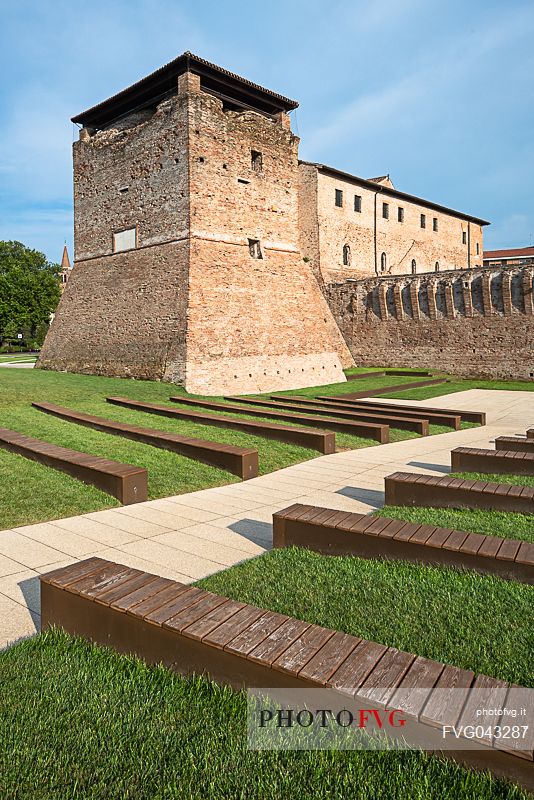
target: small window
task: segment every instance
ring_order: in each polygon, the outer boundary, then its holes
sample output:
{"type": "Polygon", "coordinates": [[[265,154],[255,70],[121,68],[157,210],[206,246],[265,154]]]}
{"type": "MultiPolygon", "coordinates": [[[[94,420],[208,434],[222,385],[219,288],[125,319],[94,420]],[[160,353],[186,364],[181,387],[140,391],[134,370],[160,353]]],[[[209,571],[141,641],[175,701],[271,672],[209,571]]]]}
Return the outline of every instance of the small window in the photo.
{"type": "Polygon", "coordinates": [[[343,247],[343,265],[346,266],[350,266],[351,264],[351,254],[350,247],[347,243],[343,247]]]}
{"type": "Polygon", "coordinates": [[[435,272],[439,272],[440,267],[439,262],[440,261],[436,261],[435,263],[435,267],[434,268],[435,272]]]}
{"type": "Polygon", "coordinates": [[[113,252],[119,252],[137,248],[137,229],[135,227],[121,231],[115,232],[113,234],[113,252]]]}
{"type": "Polygon", "coordinates": [[[479,255],[480,251],[479,243],[477,241],[476,246],[476,254],[479,255]]]}
{"type": "Polygon", "coordinates": [[[262,153],[259,151],[251,150],[251,166],[252,170],[258,173],[261,173],[263,169],[263,164],[262,153]]]}
{"type": "Polygon", "coordinates": [[[242,178],[237,178],[237,182],[240,184],[246,185],[250,184],[250,181],[242,178]]]}
{"type": "Polygon", "coordinates": [[[425,227],[426,229],[426,216],[425,214],[421,214],[420,217],[420,227],[424,229],[425,227]]]}
{"type": "Polygon", "coordinates": [[[261,247],[260,240],[252,239],[248,239],[249,251],[251,257],[257,259],[263,259],[261,247]]]}
{"type": "Polygon", "coordinates": [[[467,235],[466,231],[462,231],[462,244],[467,244],[467,235]]]}
{"type": "Polygon", "coordinates": [[[398,222],[404,222],[404,208],[402,207],[398,207],[398,222]]]}
{"type": "Polygon", "coordinates": [[[357,212],[361,212],[362,204],[362,197],[358,195],[354,195],[354,211],[357,212]]]}
{"type": "Polygon", "coordinates": [[[338,207],[342,207],[343,205],[343,191],[339,189],[335,189],[335,206],[338,207]]]}
{"type": "Polygon", "coordinates": [[[436,232],[438,231],[438,218],[433,218],[433,231],[436,232]]]}
{"type": "Polygon", "coordinates": [[[417,270],[417,266],[416,261],[415,259],[412,259],[411,264],[411,270],[412,274],[416,274],[417,270]]]}
{"type": "Polygon", "coordinates": [[[380,266],[381,272],[385,272],[387,268],[387,259],[386,254],[384,251],[381,255],[381,262],[380,266]]]}
{"type": "Polygon", "coordinates": [[[382,217],[385,219],[389,219],[389,204],[387,203],[383,203],[382,206],[382,217]]]}

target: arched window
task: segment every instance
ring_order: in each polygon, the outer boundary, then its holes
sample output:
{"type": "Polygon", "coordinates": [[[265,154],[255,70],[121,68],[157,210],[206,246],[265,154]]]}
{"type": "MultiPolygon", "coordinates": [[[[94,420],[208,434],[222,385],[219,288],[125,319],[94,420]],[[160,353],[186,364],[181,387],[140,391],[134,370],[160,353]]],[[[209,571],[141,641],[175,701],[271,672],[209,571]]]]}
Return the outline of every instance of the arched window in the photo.
{"type": "Polygon", "coordinates": [[[381,262],[380,266],[381,272],[385,272],[387,268],[387,259],[386,254],[384,251],[381,255],[381,262]]]}
{"type": "Polygon", "coordinates": [[[346,266],[350,266],[351,262],[351,254],[350,247],[347,243],[343,247],[343,265],[346,266]]]}
{"type": "Polygon", "coordinates": [[[439,262],[440,261],[436,261],[435,264],[435,272],[439,272],[440,267],[439,262]]]}
{"type": "Polygon", "coordinates": [[[416,274],[417,270],[417,266],[416,261],[415,259],[412,259],[411,264],[411,270],[412,274],[416,274]]]}

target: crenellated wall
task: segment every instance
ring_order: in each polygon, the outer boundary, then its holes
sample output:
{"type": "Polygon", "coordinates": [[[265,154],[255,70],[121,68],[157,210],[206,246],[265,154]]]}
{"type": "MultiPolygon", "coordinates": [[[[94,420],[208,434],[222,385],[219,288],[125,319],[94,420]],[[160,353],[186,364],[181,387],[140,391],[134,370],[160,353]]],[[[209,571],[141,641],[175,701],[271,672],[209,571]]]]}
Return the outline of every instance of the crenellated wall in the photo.
{"type": "Polygon", "coordinates": [[[417,277],[403,276],[328,284],[324,290],[334,315],[357,364],[430,368],[464,376],[529,380],[534,379],[534,311],[533,286],[534,268],[482,268],[442,273],[428,273],[417,277]]]}

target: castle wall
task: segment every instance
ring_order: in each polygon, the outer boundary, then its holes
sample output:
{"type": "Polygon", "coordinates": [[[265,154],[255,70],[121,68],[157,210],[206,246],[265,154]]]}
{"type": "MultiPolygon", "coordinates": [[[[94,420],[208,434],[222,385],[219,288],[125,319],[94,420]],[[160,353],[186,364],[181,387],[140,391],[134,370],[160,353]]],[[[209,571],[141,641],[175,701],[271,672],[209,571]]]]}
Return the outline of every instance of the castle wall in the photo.
{"type": "Polygon", "coordinates": [[[327,285],[326,292],[330,305],[357,364],[364,366],[414,367],[440,370],[467,377],[532,380],[534,376],[534,320],[533,283],[534,269],[478,269],[417,278],[405,277],[351,281],[327,285]]]}
{"type": "Polygon", "coordinates": [[[440,271],[482,266],[483,242],[481,226],[444,212],[380,192],[378,184],[376,192],[354,181],[324,173],[311,165],[301,164],[301,220],[303,253],[311,258],[315,269],[319,269],[326,283],[348,279],[361,279],[381,273],[381,254],[386,253],[386,274],[412,274],[412,259],[416,259],[416,273],[434,272],[438,262],[440,271]],[[311,172],[316,174],[317,213],[313,211],[308,196],[312,183],[311,172]],[[343,264],[343,247],[346,243],[350,246],[351,262],[348,266],[343,264]],[[335,206],[335,189],[343,191],[343,207],[335,206]],[[354,211],[354,195],[361,196],[361,211],[354,211]],[[383,218],[383,202],[389,205],[389,219],[383,218]],[[404,210],[404,221],[398,221],[398,207],[404,210]],[[421,228],[421,213],[426,216],[426,228],[421,228]],[[437,219],[438,231],[433,230],[433,219],[437,219]],[[463,244],[462,235],[465,231],[467,243],[463,244]],[[375,238],[375,213],[376,217],[376,243],[375,238]],[[317,235],[311,232],[317,227],[317,235]]]}

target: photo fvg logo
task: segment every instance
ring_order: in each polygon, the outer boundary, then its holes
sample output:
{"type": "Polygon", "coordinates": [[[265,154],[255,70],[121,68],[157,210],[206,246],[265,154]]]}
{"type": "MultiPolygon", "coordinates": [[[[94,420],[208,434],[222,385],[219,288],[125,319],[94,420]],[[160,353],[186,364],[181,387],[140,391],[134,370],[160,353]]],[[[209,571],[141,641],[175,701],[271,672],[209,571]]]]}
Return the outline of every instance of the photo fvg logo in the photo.
{"type": "Polygon", "coordinates": [[[284,709],[262,708],[259,713],[259,728],[265,728],[269,726],[280,728],[291,728],[295,727],[306,728],[316,725],[325,728],[335,724],[340,728],[355,728],[365,730],[385,730],[404,727],[406,720],[401,709],[384,710],[376,708],[372,709],[357,708],[352,711],[346,708],[338,711],[324,708],[312,710],[308,708],[296,709],[284,709]]]}

